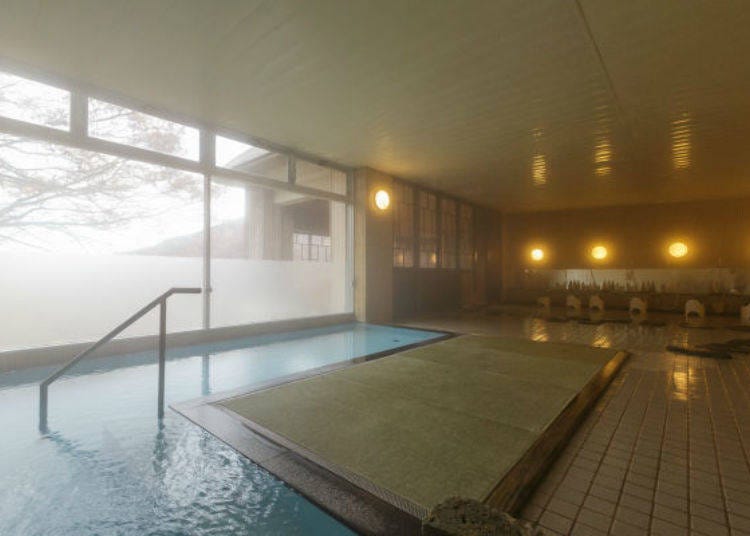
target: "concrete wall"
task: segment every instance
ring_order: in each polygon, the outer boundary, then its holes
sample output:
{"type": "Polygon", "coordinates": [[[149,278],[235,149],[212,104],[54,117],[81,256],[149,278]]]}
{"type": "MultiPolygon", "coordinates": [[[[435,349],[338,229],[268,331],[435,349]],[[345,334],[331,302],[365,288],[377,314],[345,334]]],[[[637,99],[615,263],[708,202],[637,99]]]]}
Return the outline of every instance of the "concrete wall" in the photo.
{"type": "Polygon", "coordinates": [[[393,233],[392,210],[380,211],[374,207],[373,194],[380,188],[392,191],[392,178],[375,170],[363,168],[356,171],[354,180],[355,199],[355,315],[359,321],[378,322],[391,322],[393,315],[392,309],[393,299],[393,233]]]}
{"type": "Polygon", "coordinates": [[[520,286],[526,268],[566,269],[597,268],[674,268],[685,269],[726,267],[733,268],[750,267],[750,199],[728,201],[714,201],[659,205],[650,205],[604,208],[559,212],[506,214],[504,220],[503,291],[520,286]],[[677,239],[689,245],[690,253],[682,259],[674,259],[667,254],[667,246],[677,239]],[[609,255],[605,262],[596,262],[588,255],[592,246],[600,243],[608,247],[609,255]],[[529,252],[532,247],[541,247],[545,252],[544,262],[536,264],[530,261],[529,252]]]}
{"type": "Polygon", "coordinates": [[[499,212],[479,207],[476,211],[475,235],[476,247],[476,268],[474,277],[473,296],[472,303],[478,304],[495,303],[501,299],[503,276],[503,246],[504,242],[503,231],[503,218],[499,212]]]}

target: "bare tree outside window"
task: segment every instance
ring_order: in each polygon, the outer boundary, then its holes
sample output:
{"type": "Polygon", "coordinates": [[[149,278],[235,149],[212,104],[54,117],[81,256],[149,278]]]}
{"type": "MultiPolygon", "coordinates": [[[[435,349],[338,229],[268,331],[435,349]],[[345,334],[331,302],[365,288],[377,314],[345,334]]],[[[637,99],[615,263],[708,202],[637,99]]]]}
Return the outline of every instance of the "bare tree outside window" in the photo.
{"type": "MultiPolygon", "coordinates": [[[[46,251],[74,249],[88,251],[123,251],[139,248],[135,234],[145,238],[152,231],[156,221],[163,220],[168,213],[185,213],[185,208],[202,200],[202,183],[194,174],[49,143],[0,134],[0,248],[18,247],[46,251]]],[[[144,145],[164,153],[179,153],[185,141],[184,126],[114,106],[106,118],[110,121],[117,119],[120,135],[133,145],[144,145]]],[[[22,82],[11,83],[6,78],[0,86],[0,103],[6,103],[13,99],[16,107],[23,106],[25,101],[18,99],[18,87],[22,82]]],[[[56,105],[36,110],[38,122],[45,124],[60,123],[60,110],[56,105]]],[[[152,243],[170,235],[171,228],[163,225],[146,241],[152,243]]],[[[33,99],[24,104],[32,107],[33,99]]]]}

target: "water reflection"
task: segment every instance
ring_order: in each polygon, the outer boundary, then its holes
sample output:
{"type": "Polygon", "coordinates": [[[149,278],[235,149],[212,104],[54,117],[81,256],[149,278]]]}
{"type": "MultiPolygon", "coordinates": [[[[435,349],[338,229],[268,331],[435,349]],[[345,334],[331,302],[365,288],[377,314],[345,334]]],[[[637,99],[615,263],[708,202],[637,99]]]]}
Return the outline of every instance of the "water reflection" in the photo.
{"type": "Polygon", "coordinates": [[[531,340],[538,342],[549,342],[549,334],[547,328],[547,323],[542,319],[534,319],[531,324],[530,329],[529,336],[531,340]]]}
{"type": "MultiPolygon", "coordinates": [[[[22,374],[0,375],[0,430],[6,431],[0,443],[0,534],[50,534],[69,536],[92,534],[295,534],[310,533],[350,536],[351,532],[264,471],[215,438],[172,411],[167,411],[162,422],[155,419],[157,363],[152,352],[87,361],[53,386],[50,419],[51,431],[40,439],[37,429],[37,383],[51,371],[34,368],[22,374]]],[[[172,349],[168,355],[166,383],[167,404],[188,400],[213,391],[229,390],[355,357],[421,341],[439,334],[356,324],[300,331],[296,335],[278,334],[214,343],[196,348],[172,349]]]]}
{"type": "Polygon", "coordinates": [[[678,370],[674,370],[672,376],[673,387],[672,392],[672,397],[677,400],[684,401],[688,400],[688,372],[678,370]]]}
{"type": "Polygon", "coordinates": [[[611,348],[613,344],[611,337],[607,333],[602,330],[597,330],[595,337],[592,343],[592,346],[604,348],[611,348]]]}

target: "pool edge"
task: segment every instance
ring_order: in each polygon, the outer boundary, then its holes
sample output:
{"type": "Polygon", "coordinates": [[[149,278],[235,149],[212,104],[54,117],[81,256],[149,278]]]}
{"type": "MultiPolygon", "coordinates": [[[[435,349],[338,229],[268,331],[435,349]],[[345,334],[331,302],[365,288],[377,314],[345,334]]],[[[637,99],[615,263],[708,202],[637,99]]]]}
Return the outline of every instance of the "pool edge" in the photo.
{"type": "MultiPolygon", "coordinates": [[[[303,380],[412,349],[451,339],[463,334],[439,330],[420,330],[441,334],[437,337],[307,370],[235,389],[196,398],[170,405],[170,408],[232,448],[248,459],[273,475],[315,505],[345,525],[359,533],[375,536],[406,536],[419,534],[422,520],[417,515],[413,515],[318,464],[275,442],[263,433],[253,429],[248,421],[235,413],[216,405],[220,402],[284,384],[303,380]]],[[[403,326],[388,325],[406,329],[419,330],[403,326]]]]}

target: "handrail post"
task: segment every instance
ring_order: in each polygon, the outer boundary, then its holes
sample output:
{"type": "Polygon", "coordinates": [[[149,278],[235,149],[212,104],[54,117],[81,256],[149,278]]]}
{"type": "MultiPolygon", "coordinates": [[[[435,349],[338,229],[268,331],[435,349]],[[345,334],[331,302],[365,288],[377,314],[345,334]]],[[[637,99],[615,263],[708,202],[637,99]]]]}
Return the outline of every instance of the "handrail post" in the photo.
{"type": "Polygon", "coordinates": [[[158,408],[157,413],[160,420],[164,415],[165,381],[166,341],[166,297],[163,297],[160,303],[159,343],[158,356],[159,361],[158,384],[158,408]]]}
{"type": "Polygon", "coordinates": [[[153,300],[92,345],[61,367],[40,383],[39,400],[39,430],[45,434],[49,431],[47,426],[48,414],[48,386],[55,381],[78,362],[92,354],[103,345],[110,341],[157,306],[160,306],[159,351],[158,405],[158,417],[162,418],[164,414],[164,397],[166,346],[166,307],[167,299],[174,294],[200,294],[203,289],[194,287],[173,287],[153,300]]]}
{"type": "Polygon", "coordinates": [[[39,422],[38,426],[41,433],[46,433],[48,428],[47,424],[48,394],[48,385],[45,383],[41,383],[40,386],[39,409],[39,422]]]}

